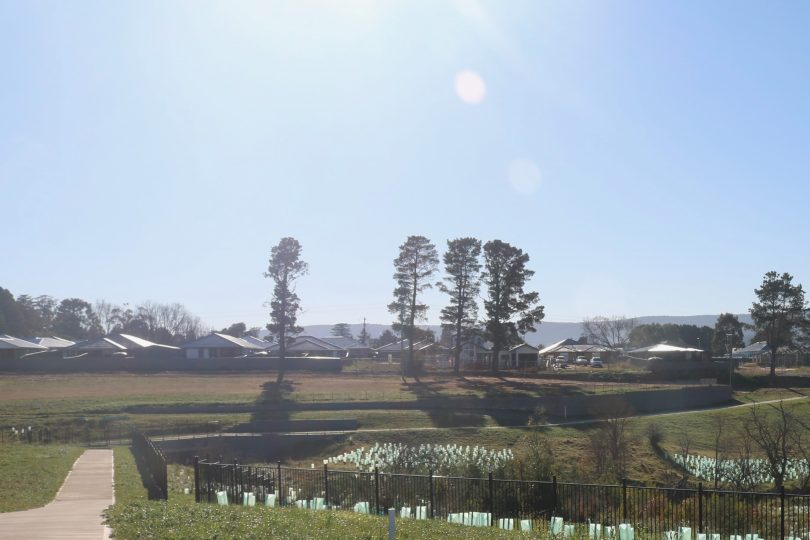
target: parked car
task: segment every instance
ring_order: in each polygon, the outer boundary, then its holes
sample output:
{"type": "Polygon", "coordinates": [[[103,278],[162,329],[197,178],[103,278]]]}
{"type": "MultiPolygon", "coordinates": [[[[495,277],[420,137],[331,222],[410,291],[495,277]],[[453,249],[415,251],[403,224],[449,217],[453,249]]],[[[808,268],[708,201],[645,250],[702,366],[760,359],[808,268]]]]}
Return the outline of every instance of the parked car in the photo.
{"type": "Polygon", "coordinates": [[[565,355],[560,355],[555,358],[554,363],[554,367],[562,368],[566,368],[568,365],[568,357],[565,355]]]}
{"type": "Polygon", "coordinates": [[[576,361],[575,359],[575,364],[579,366],[587,366],[588,364],[588,360],[586,357],[582,356],[577,356],[576,361]]]}
{"type": "Polygon", "coordinates": [[[598,368],[602,368],[603,366],[603,362],[602,362],[600,357],[592,357],[590,361],[590,367],[598,368]]]}

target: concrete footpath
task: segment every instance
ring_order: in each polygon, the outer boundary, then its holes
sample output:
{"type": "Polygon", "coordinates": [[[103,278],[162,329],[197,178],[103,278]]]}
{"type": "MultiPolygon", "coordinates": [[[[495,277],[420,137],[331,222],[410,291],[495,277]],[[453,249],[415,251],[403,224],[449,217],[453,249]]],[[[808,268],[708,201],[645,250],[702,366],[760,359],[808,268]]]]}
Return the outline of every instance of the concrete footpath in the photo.
{"type": "Polygon", "coordinates": [[[89,539],[98,540],[109,537],[109,532],[103,524],[103,511],[114,502],[113,477],[113,451],[106,449],[87,450],[79,457],[53,501],[41,508],[16,512],[0,513],[0,539],[89,539]]]}

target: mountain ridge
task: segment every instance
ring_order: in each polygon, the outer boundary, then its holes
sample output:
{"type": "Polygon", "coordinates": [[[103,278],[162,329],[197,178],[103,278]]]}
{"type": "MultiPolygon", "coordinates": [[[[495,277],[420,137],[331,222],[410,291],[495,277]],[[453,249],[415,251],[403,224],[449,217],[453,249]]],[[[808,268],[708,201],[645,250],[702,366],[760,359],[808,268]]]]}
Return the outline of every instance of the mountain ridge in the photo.
{"type": "MultiPolygon", "coordinates": [[[[581,335],[581,323],[545,321],[538,325],[536,331],[525,335],[525,341],[532,345],[548,345],[569,338],[578,339],[581,335]]],[[[635,317],[636,325],[657,323],[662,324],[688,324],[713,327],[719,315],[698,315],[682,316],[661,315],[635,317]]],[[[318,337],[329,337],[333,325],[325,324],[304,326],[303,334],[318,337]]],[[[366,323],[366,329],[372,338],[376,338],[386,329],[390,329],[390,324],[366,323]]],[[[352,335],[357,336],[361,331],[364,324],[350,324],[352,335]]],[[[441,332],[441,325],[419,325],[423,328],[428,328],[434,331],[438,337],[441,332]]],[[[751,318],[749,314],[736,314],[741,322],[747,324],[751,324],[751,318]]],[[[753,332],[747,330],[744,332],[746,341],[751,339],[753,332]]]]}

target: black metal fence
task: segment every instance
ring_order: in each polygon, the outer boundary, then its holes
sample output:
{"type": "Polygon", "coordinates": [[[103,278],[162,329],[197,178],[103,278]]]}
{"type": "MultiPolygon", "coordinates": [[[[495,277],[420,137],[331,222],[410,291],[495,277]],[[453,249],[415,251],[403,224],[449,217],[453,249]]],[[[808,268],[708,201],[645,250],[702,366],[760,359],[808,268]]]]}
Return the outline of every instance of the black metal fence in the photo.
{"type": "Polygon", "coordinates": [[[150,498],[168,500],[168,483],[167,462],[162,452],[151,440],[141,433],[137,432],[133,432],[131,436],[132,444],[132,450],[141,471],[142,478],[146,479],[150,493],[150,498]]]}
{"type": "Polygon", "coordinates": [[[562,517],[578,534],[587,535],[589,523],[615,527],[623,523],[632,524],[637,534],[660,534],[689,526],[694,533],[721,534],[725,539],[730,535],[758,534],[760,538],[807,538],[810,533],[810,495],[707,490],[700,486],[696,489],[641,487],[626,484],[612,485],[561,483],[555,481],[524,481],[489,478],[472,478],[331,470],[325,464],[322,468],[298,468],[275,466],[247,466],[236,463],[211,462],[195,458],[195,498],[197,502],[217,502],[224,503],[223,491],[229,504],[243,504],[245,492],[254,494],[257,505],[294,506],[365,511],[365,503],[370,514],[383,514],[387,508],[410,508],[414,517],[447,520],[449,515],[467,512],[482,512],[488,514],[487,522],[496,525],[500,519],[531,520],[535,531],[547,530],[551,516],[562,517]]]}

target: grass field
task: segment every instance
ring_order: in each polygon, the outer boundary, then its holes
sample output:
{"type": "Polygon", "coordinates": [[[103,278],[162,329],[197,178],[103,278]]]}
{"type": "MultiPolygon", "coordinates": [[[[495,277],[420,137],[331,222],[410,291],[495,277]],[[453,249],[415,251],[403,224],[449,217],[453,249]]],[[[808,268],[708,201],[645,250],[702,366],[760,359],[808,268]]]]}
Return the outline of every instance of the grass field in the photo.
{"type": "MultiPolygon", "coordinates": [[[[125,539],[158,538],[164,539],[263,538],[308,538],[312,539],[387,538],[387,521],[383,518],[355,514],[350,512],[316,512],[294,509],[241,508],[237,506],[223,507],[207,504],[194,504],[193,495],[185,495],[183,489],[188,487],[193,494],[193,474],[190,468],[170,464],[169,475],[169,501],[147,501],[147,489],[142,484],[133,455],[128,447],[115,447],[115,466],[116,504],[108,509],[107,517],[116,538],[125,539]]],[[[519,533],[507,533],[489,529],[474,529],[437,521],[398,520],[397,538],[425,539],[442,537],[452,539],[533,538],[519,533]]]]}
{"type": "Polygon", "coordinates": [[[0,445],[0,512],[8,512],[40,507],[51,501],[63,483],[73,464],[82,452],[81,448],[71,446],[8,443],[0,445]]]}

